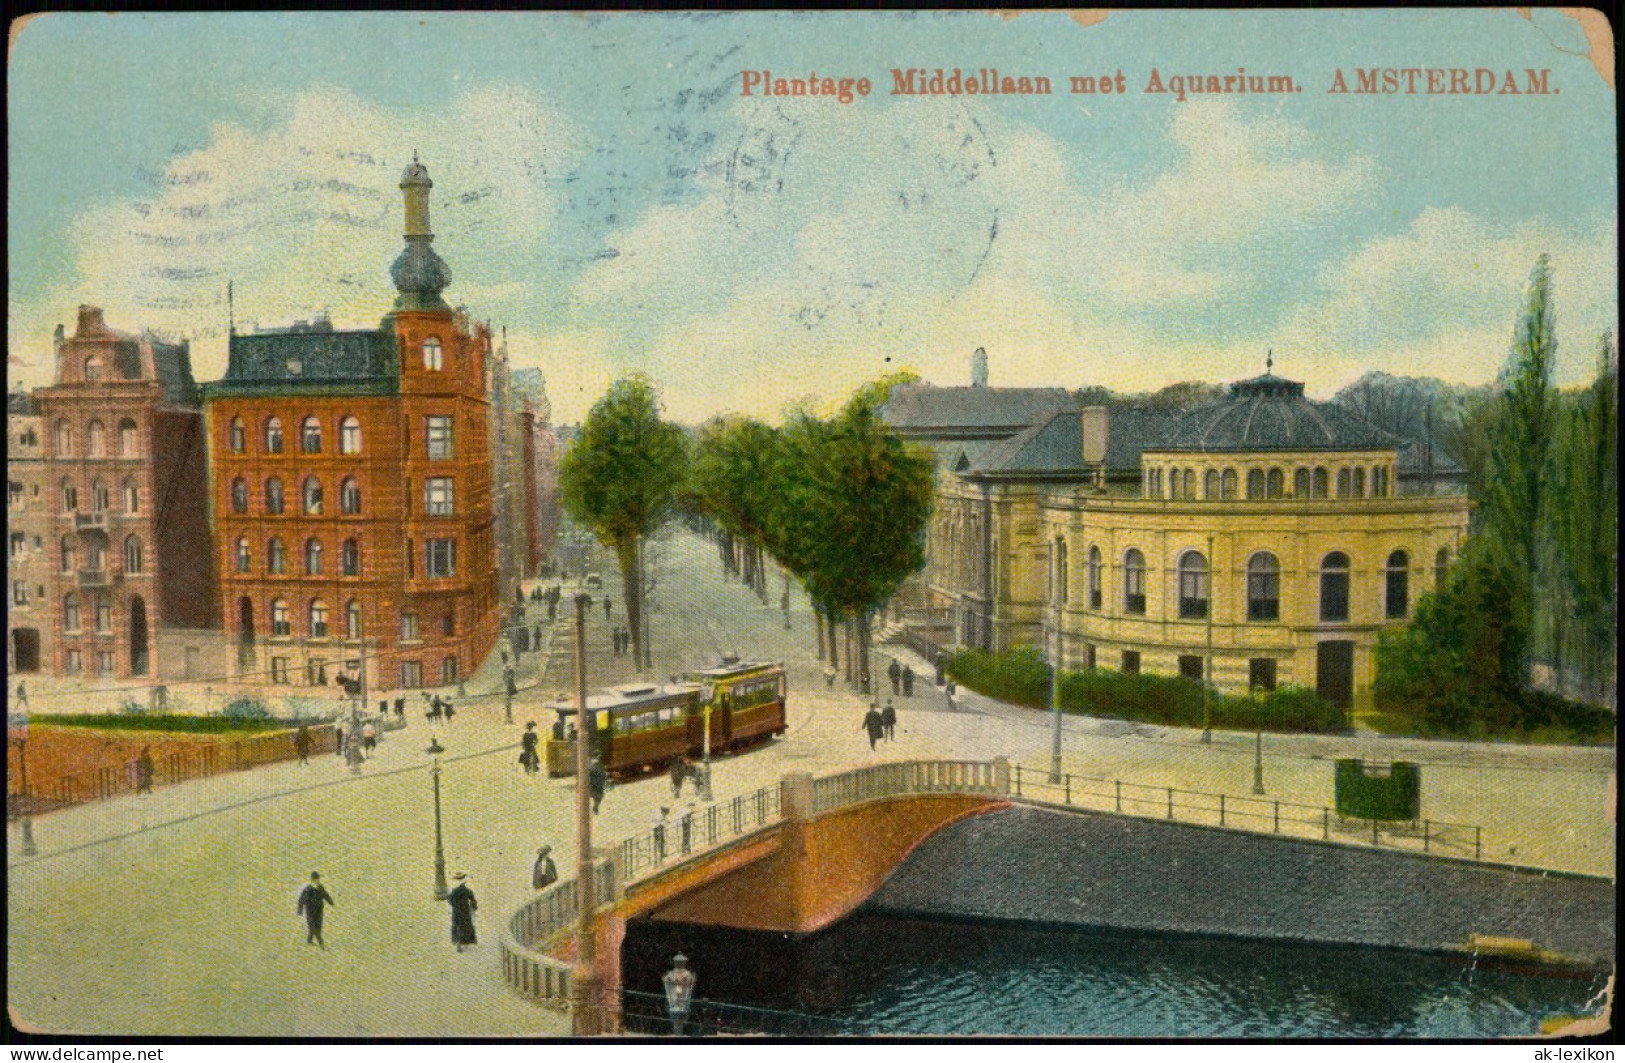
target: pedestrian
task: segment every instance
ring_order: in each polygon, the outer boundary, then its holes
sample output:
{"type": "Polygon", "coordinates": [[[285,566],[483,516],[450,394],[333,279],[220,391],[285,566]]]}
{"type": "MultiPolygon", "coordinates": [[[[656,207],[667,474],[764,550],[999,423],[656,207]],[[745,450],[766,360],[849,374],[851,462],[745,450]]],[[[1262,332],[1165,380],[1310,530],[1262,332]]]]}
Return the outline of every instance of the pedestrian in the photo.
{"type": "Polygon", "coordinates": [[[20,706],[28,707],[28,700],[25,681],[19,681],[16,694],[16,699],[20,706]]]}
{"type": "Polygon", "coordinates": [[[948,705],[950,711],[958,711],[955,703],[956,685],[950,678],[946,683],[945,689],[948,705]]]}
{"type": "Polygon", "coordinates": [[[152,788],[154,773],[154,763],[150,750],[150,746],[143,746],[137,761],[137,793],[150,793],[152,788]]]}
{"type": "Polygon", "coordinates": [[[660,806],[657,812],[653,814],[651,831],[655,863],[661,863],[665,857],[665,838],[666,822],[669,811],[668,806],[660,806]]]}
{"type": "Polygon", "coordinates": [[[336,904],[322,883],[319,872],[312,871],[310,878],[310,883],[303,888],[298,898],[296,913],[304,916],[307,928],[307,945],[314,943],[325,951],[325,945],[322,935],[324,906],[336,904]]]}
{"type": "Polygon", "coordinates": [[[869,673],[863,672],[860,678],[860,690],[863,695],[868,696],[871,692],[871,679],[869,673]]]}
{"type": "Polygon", "coordinates": [[[872,703],[861,725],[867,732],[872,750],[874,750],[878,741],[885,735],[885,727],[882,716],[876,707],[872,703]]]}
{"type": "Polygon", "coordinates": [[[375,750],[377,738],[376,730],[373,723],[369,721],[363,724],[361,732],[362,738],[362,749],[364,754],[369,755],[375,750]]]}
{"type": "Polygon", "coordinates": [[[684,757],[679,756],[672,761],[669,770],[674,799],[680,796],[683,784],[688,774],[688,765],[684,757]]]}
{"type": "Polygon", "coordinates": [[[516,696],[518,692],[516,684],[515,671],[511,668],[504,669],[504,679],[505,693],[507,697],[511,697],[516,696]]]}
{"type": "Polygon", "coordinates": [[[453,877],[457,884],[446,897],[451,909],[451,940],[460,954],[467,946],[478,944],[474,923],[474,913],[477,909],[477,902],[474,894],[467,882],[467,873],[458,871],[453,877]]]}
{"type": "Polygon", "coordinates": [[[521,740],[522,750],[519,756],[519,762],[526,774],[536,774],[539,770],[539,759],[538,750],[539,736],[536,731],[536,723],[532,721],[527,723],[521,740]]]}
{"type": "Polygon", "coordinates": [[[608,774],[601,759],[595,757],[591,761],[588,774],[589,795],[592,801],[592,812],[597,815],[606,791],[608,783],[608,774]]]}
{"type": "Polygon", "coordinates": [[[152,688],[151,699],[154,713],[164,713],[168,711],[168,693],[167,686],[159,683],[152,688]]]}
{"type": "Polygon", "coordinates": [[[895,738],[895,728],[897,717],[896,710],[889,698],[881,715],[885,731],[885,737],[889,742],[895,738]]]}
{"type": "Polygon", "coordinates": [[[538,651],[542,648],[543,630],[541,623],[534,624],[533,635],[533,645],[538,651]]]}
{"type": "Polygon", "coordinates": [[[911,666],[904,665],[902,671],[902,693],[904,697],[912,697],[913,690],[915,679],[915,674],[911,666]]]}
{"type": "Polygon", "coordinates": [[[935,685],[942,687],[945,681],[945,673],[947,657],[945,651],[939,650],[935,657],[935,685]]]}
{"type": "Polygon", "coordinates": [[[440,707],[445,719],[449,722],[455,713],[452,703],[449,698],[442,700],[437,697],[437,699],[440,703],[440,707]]]}
{"type": "Polygon", "coordinates": [[[397,720],[404,725],[405,711],[405,697],[397,697],[394,703],[394,710],[397,720]]]}
{"type": "Polygon", "coordinates": [[[825,667],[824,673],[827,688],[832,689],[837,675],[836,668],[832,664],[825,667]]]}
{"type": "Polygon", "coordinates": [[[533,888],[540,890],[556,882],[558,877],[556,866],[550,856],[550,846],[545,846],[540,847],[533,871],[533,888]]]}
{"type": "Polygon", "coordinates": [[[336,721],[333,725],[335,736],[335,754],[342,759],[345,757],[346,733],[342,723],[336,721]]]}
{"type": "Polygon", "coordinates": [[[308,763],[308,757],[313,741],[308,726],[301,724],[294,737],[294,746],[300,763],[308,763]]]}
{"type": "Polygon", "coordinates": [[[694,803],[690,802],[681,820],[681,837],[682,853],[686,855],[691,851],[691,847],[695,809],[694,803]]]}
{"type": "Polygon", "coordinates": [[[604,601],[604,613],[606,622],[611,619],[612,607],[612,600],[610,596],[606,595],[604,601]]]}
{"type": "Polygon", "coordinates": [[[900,693],[900,687],[901,667],[894,657],[887,668],[887,673],[892,689],[894,697],[900,693]]]}
{"type": "Polygon", "coordinates": [[[547,601],[547,619],[551,622],[556,620],[558,602],[556,597],[550,596],[547,601]]]}

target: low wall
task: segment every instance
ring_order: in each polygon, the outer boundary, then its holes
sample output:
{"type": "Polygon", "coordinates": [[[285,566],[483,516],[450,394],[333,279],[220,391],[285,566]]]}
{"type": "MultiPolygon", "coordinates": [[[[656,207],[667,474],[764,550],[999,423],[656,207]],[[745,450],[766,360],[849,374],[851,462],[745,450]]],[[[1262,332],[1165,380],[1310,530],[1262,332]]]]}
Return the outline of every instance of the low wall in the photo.
{"type": "Polygon", "coordinates": [[[1611,880],[1327,843],[1255,835],[1182,824],[1017,806],[958,822],[923,842],[869,902],[878,910],[977,919],[1014,920],[1184,934],[1208,934],[1430,950],[1442,950],[1480,934],[1526,939],[1569,956],[1600,962],[1612,957],[1615,937],[1614,890],[1611,880]]]}

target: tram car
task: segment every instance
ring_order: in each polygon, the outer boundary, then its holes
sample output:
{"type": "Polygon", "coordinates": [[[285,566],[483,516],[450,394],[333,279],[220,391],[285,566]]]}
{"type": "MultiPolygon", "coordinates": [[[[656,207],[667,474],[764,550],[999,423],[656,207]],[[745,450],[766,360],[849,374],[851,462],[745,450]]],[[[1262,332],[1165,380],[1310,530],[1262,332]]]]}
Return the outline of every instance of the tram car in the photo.
{"type": "MultiPolygon", "coordinates": [[[[700,686],[703,705],[710,708],[710,748],[712,753],[729,752],[783,734],[786,729],[786,679],[783,664],[742,662],[730,655],[716,667],[688,673],[683,680],[700,686]]],[[[694,749],[702,752],[704,743],[702,719],[690,722],[701,724],[699,732],[691,735],[694,749]]]]}

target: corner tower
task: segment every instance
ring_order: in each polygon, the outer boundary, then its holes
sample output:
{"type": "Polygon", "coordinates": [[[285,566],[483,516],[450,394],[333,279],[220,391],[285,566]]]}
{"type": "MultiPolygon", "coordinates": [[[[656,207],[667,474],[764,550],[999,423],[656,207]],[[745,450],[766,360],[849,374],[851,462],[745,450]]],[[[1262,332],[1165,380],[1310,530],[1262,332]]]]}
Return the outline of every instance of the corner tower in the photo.
{"type": "Polygon", "coordinates": [[[432,250],[433,235],[430,226],[429,193],[433,186],[426,169],[414,156],[414,161],[404,170],[400,186],[404,194],[405,215],[404,236],[406,245],[391,267],[391,277],[399,293],[395,303],[395,310],[450,311],[440,294],[451,282],[450,267],[432,250]]]}

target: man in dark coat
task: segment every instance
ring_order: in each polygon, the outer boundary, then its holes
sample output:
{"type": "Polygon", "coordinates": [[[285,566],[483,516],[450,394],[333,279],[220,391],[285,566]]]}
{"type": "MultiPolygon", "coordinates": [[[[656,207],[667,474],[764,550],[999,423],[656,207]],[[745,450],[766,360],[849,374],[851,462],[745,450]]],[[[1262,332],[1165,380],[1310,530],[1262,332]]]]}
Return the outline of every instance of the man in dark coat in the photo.
{"type": "Polygon", "coordinates": [[[680,796],[683,785],[688,776],[688,765],[685,758],[679,757],[672,761],[670,768],[670,778],[674,798],[680,796]]]}
{"type": "Polygon", "coordinates": [[[539,738],[535,721],[527,723],[525,731],[522,736],[522,751],[519,757],[519,761],[527,774],[534,774],[538,772],[540,763],[538,751],[539,738]]]}
{"type": "Polygon", "coordinates": [[[887,672],[893,692],[894,696],[898,694],[900,690],[900,684],[901,668],[895,657],[890,663],[888,667],[887,672]]]}
{"type": "Polygon", "coordinates": [[[902,695],[911,698],[915,679],[915,674],[911,666],[904,665],[902,671],[902,695]]]}
{"type": "Polygon", "coordinates": [[[468,885],[466,873],[458,872],[454,877],[457,884],[447,895],[447,901],[451,908],[451,938],[459,953],[466,947],[478,943],[474,925],[474,913],[477,909],[477,902],[474,893],[468,885]]]}
{"type": "Polygon", "coordinates": [[[881,714],[872,703],[862,722],[862,726],[867,732],[871,746],[871,750],[875,749],[877,742],[885,735],[885,726],[881,714]]]}
{"type": "Polygon", "coordinates": [[[320,881],[320,873],[312,871],[310,883],[303,888],[298,899],[296,913],[304,916],[307,927],[307,944],[315,943],[325,951],[322,933],[324,906],[336,903],[320,881]]]}
{"type": "Polygon", "coordinates": [[[296,732],[294,739],[294,746],[300,763],[307,763],[309,753],[312,747],[313,740],[307,725],[301,725],[296,732]]]}
{"type": "Polygon", "coordinates": [[[542,846],[539,851],[533,871],[533,888],[540,890],[556,882],[558,877],[556,867],[550,855],[550,846],[542,846]]]}
{"type": "Polygon", "coordinates": [[[939,651],[935,658],[935,668],[936,672],[935,681],[936,685],[940,687],[944,685],[947,660],[947,654],[943,651],[939,651]]]}
{"type": "Polygon", "coordinates": [[[137,789],[138,793],[151,791],[154,775],[154,762],[150,752],[150,746],[143,746],[137,761],[136,773],[137,789]]]}
{"type": "Polygon", "coordinates": [[[881,715],[886,739],[889,741],[894,739],[897,714],[892,703],[889,699],[881,715]]]}
{"type": "Polygon", "coordinates": [[[592,810],[594,814],[598,813],[608,785],[608,774],[601,760],[594,757],[589,767],[588,778],[589,794],[592,800],[592,810]]]}

